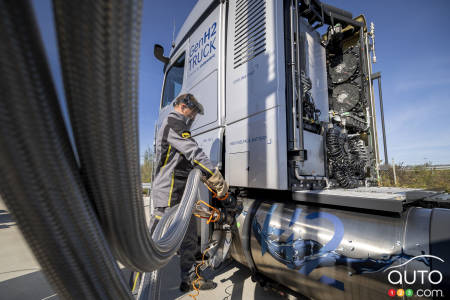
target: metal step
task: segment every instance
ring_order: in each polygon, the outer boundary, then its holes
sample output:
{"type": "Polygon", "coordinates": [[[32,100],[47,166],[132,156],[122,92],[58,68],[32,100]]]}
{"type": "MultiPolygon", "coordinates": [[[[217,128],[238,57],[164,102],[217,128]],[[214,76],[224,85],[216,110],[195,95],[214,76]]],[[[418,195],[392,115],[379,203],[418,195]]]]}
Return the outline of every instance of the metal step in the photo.
{"type": "Polygon", "coordinates": [[[424,201],[431,203],[450,204],[450,195],[447,193],[410,188],[384,187],[359,187],[361,188],[349,189],[306,190],[298,191],[293,192],[293,199],[297,201],[345,207],[391,212],[400,213],[403,211],[405,205],[418,201],[424,201]]]}

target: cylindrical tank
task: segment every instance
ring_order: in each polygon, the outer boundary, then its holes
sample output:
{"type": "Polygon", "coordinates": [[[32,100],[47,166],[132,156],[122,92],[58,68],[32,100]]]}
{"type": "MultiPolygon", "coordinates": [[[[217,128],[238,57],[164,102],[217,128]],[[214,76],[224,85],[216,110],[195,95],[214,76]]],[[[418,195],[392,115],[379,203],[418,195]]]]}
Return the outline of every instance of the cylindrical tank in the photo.
{"type": "Polygon", "coordinates": [[[244,211],[237,218],[238,230],[231,251],[233,258],[239,262],[305,296],[315,299],[390,299],[393,293],[406,293],[408,299],[447,296],[449,277],[445,278],[448,272],[448,266],[444,262],[450,260],[450,252],[442,249],[449,249],[450,241],[450,231],[441,229],[439,224],[450,219],[450,210],[444,209],[432,209],[409,207],[400,215],[386,215],[300,205],[244,199],[244,211]],[[435,253],[430,252],[430,236],[439,236],[441,248],[435,253]]]}

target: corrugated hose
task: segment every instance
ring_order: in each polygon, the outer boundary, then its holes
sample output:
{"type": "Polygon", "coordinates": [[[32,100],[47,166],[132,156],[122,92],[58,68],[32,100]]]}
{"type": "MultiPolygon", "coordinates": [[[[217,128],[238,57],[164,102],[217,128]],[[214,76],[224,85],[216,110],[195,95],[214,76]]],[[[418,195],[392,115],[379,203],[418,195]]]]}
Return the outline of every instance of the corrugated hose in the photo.
{"type": "Polygon", "coordinates": [[[109,248],[93,209],[88,199],[68,137],[38,31],[29,2],[24,0],[11,1],[1,0],[0,5],[0,190],[2,197],[50,283],[61,298],[68,299],[131,299],[131,295],[109,248]]]}
{"type": "Polygon", "coordinates": [[[78,165],[68,137],[35,20],[29,2],[25,0],[14,1],[0,0],[0,180],[0,192],[52,286],[62,299],[128,299],[132,297],[113,256],[126,266],[137,271],[151,272],[165,265],[180,246],[189,224],[201,174],[197,168],[190,173],[183,198],[172,218],[174,222],[161,222],[156,229],[158,238],[155,242],[150,235],[145,219],[139,167],[137,93],[141,8],[142,4],[140,0],[76,1],[53,0],[66,97],[80,165],[78,165]]]}
{"type": "MultiPolygon", "coordinates": [[[[132,270],[149,272],[166,264],[181,243],[186,229],[168,230],[168,235],[157,243],[153,242],[145,221],[140,173],[138,139],[138,99],[137,94],[141,9],[141,1],[137,0],[122,1],[118,0],[102,1],[74,1],[54,0],[54,6],[64,83],[69,112],[80,162],[82,178],[90,199],[93,200],[101,224],[115,257],[123,264],[132,270]]],[[[175,228],[183,228],[187,215],[190,219],[192,205],[179,206],[185,210],[181,211],[175,228]]],[[[197,178],[195,185],[188,183],[186,190],[190,190],[199,183],[197,178]]]]}

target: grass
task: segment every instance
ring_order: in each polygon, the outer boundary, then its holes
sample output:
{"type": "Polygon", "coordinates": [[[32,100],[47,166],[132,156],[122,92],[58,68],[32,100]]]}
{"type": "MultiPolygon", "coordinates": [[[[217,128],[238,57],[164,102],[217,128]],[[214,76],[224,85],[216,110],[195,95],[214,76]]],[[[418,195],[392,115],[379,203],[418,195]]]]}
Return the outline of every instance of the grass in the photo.
{"type": "Polygon", "coordinates": [[[392,166],[390,165],[388,169],[380,171],[381,183],[382,186],[393,186],[413,188],[420,188],[430,190],[437,190],[450,192],[450,170],[442,170],[428,169],[432,165],[428,164],[414,166],[413,168],[404,166],[405,165],[401,164],[396,166],[397,183],[395,186],[392,166]]]}

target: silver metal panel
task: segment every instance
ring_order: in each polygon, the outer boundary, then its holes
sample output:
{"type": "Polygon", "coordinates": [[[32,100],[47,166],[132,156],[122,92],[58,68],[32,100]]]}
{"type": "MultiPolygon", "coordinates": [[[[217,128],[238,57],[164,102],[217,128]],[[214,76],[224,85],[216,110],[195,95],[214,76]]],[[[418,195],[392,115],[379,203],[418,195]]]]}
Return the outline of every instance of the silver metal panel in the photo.
{"type": "Polygon", "coordinates": [[[299,201],[338,206],[358,208],[383,211],[395,212],[399,213],[403,211],[404,199],[400,196],[396,196],[395,194],[360,192],[352,190],[336,189],[331,190],[313,190],[297,191],[293,192],[293,199],[299,201]]]}
{"type": "Polygon", "coordinates": [[[306,176],[325,176],[325,164],[323,144],[323,136],[319,135],[306,131],[304,131],[304,144],[307,151],[307,159],[304,163],[299,163],[300,174],[306,176]]]}
{"type": "Polygon", "coordinates": [[[189,38],[189,44],[186,50],[186,86],[189,90],[214,70],[218,68],[219,45],[220,35],[222,33],[220,25],[220,9],[218,6],[202,23],[189,38]]]}
{"type": "Polygon", "coordinates": [[[311,92],[312,97],[314,100],[315,105],[321,112],[319,120],[324,122],[328,122],[328,111],[329,107],[328,100],[327,72],[326,67],[326,55],[325,48],[320,43],[321,39],[319,33],[312,28],[302,17],[301,20],[301,33],[303,34],[305,43],[304,46],[305,48],[306,74],[311,80],[312,85],[311,92]]]}
{"type": "MultiPolygon", "coordinates": [[[[423,255],[430,255],[430,233],[431,209],[417,208],[415,207],[408,210],[405,222],[405,229],[403,244],[403,251],[406,256],[413,257],[423,255]]],[[[409,273],[416,271],[425,271],[430,270],[428,266],[424,265],[422,261],[414,260],[409,263],[405,266],[405,270],[409,273]]],[[[415,291],[419,289],[427,289],[432,288],[427,279],[422,285],[419,281],[407,286],[415,291]]]]}
{"type": "MultiPolygon", "coordinates": [[[[282,1],[276,1],[256,0],[260,2],[265,2],[265,47],[266,51],[240,66],[235,69],[233,61],[235,50],[234,48],[236,7],[237,1],[230,1],[229,4],[227,42],[226,91],[226,121],[228,124],[247,117],[250,115],[272,108],[278,105],[284,105],[285,99],[284,91],[285,87],[283,34],[278,34],[283,31],[283,27],[282,1]]],[[[245,0],[239,5],[250,5],[255,2],[245,0]]],[[[250,27],[243,30],[248,30],[250,35],[253,29],[250,27]]]]}
{"type": "Polygon", "coordinates": [[[424,201],[429,202],[438,203],[438,204],[447,206],[450,205],[450,194],[446,193],[438,193],[436,194],[431,196],[424,199],[424,201]]]}
{"type": "MultiPolygon", "coordinates": [[[[236,1],[229,1],[227,44],[226,85],[226,143],[225,148],[226,160],[231,159],[233,153],[247,152],[248,171],[242,167],[233,169],[226,163],[226,180],[236,181],[240,177],[240,186],[270,189],[287,189],[287,170],[285,88],[284,34],[278,34],[283,32],[283,1],[275,1],[257,0],[265,4],[265,52],[258,55],[247,62],[234,68],[233,60],[234,56],[235,20],[236,1]]],[[[247,5],[245,0],[240,5],[247,5]]]]}
{"type": "MultiPolygon", "coordinates": [[[[302,36],[304,51],[305,69],[306,75],[310,78],[312,86],[310,92],[316,108],[320,110],[319,121],[328,122],[328,97],[327,82],[325,49],[320,43],[320,37],[318,33],[301,18],[300,31],[302,36]]],[[[323,136],[309,132],[304,130],[304,147],[307,151],[307,159],[304,163],[299,163],[299,173],[303,176],[325,176],[325,172],[326,164],[324,156],[324,151],[323,136]]],[[[297,129],[296,135],[299,140],[299,133],[297,129]]]]}
{"type": "Polygon", "coordinates": [[[228,183],[232,186],[248,186],[248,178],[249,176],[248,171],[249,165],[248,158],[250,152],[247,151],[243,152],[231,153],[227,155],[226,154],[226,158],[227,174],[230,169],[233,174],[229,178],[228,183]]]}
{"type": "Polygon", "coordinates": [[[237,186],[250,187],[268,189],[287,189],[287,163],[285,134],[280,134],[280,130],[285,130],[285,127],[281,127],[280,121],[285,112],[277,107],[258,114],[227,126],[226,129],[226,170],[225,175],[227,181],[236,183],[237,186]]]}
{"type": "Polygon", "coordinates": [[[444,295],[447,299],[450,294],[450,281],[447,279],[450,278],[450,234],[449,230],[450,226],[450,209],[434,208],[431,213],[430,236],[429,243],[430,241],[430,250],[431,254],[440,257],[443,261],[434,260],[432,263],[432,268],[441,272],[443,279],[441,283],[433,286],[436,289],[442,289],[444,295]]]}
{"type": "Polygon", "coordinates": [[[430,227],[431,209],[413,207],[408,211],[407,218],[405,225],[404,246],[404,252],[411,256],[416,256],[430,253],[430,248],[428,243],[430,231],[430,227]]]}
{"type": "MultiPolygon", "coordinates": [[[[201,246],[201,251],[203,252],[206,248],[208,246],[210,234],[211,225],[207,224],[207,220],[203,219],[197,218],[197,226],[198,230],[196,231],[200,234],[201,246]]],[[[202,200],[209,204],[210,202],[210,196],[209,191],[204,184],[199,184],[198,191],[198,200],[202,200]]]]}
{"type": "Polygon", "coordinates": [[[215,127],[218,119],[218,101],[217,78],[217,70],[214,71],[201,80],[200,82],[188,91],[195,96],[199,102],[203,105],[206,114],[202,115],[198,114],[191,128],[191,133],[194,135],[199,132],[204,131],[206,125],[211,124],[215,127]]]}
{"type": "Polygon", "coordinates": [[[188,45],[186,49],[185,79],[183,83],[182,92],[188,92],[194,95],[204,107],[205,111],[205,115],[198,115],[192,127],[192,134],[206,131],[212,128],[219,126],[219,84],[218,80],[219,64],[219,57],[223,51],[219,47],[222,33],[223,35],[220,19],[220,5],[208,16],[189,38],[188,45]]]}
{"type": "Polygon", "coordinates": [[[438,192],[428,191],[410,188],[372,187],[360,187],[353,189],[340,189],[318,190],[313,190],[297,191],[293,193],[293,199],[295,200],[315,203],[332,205],[376,210],[394,212],[402,212],[405,204],[424,199],[429,199],[439,194],[438,192]]]}
{"type": "Polygon", "coordinates": [[[201,134],[193,137],[197,142],[199,146],[205,153],[210,159],[213,165],[218,166],[220,169],[222,166],[222,155],[221,155],[223,147],[222,142],[224,128],[217,128],[215,129],[201,134]]]}
{"type": "Polygon", "coordinates": [[[372,194],[376,193],[381,194],[389,194],[393,196],[399,197],[407,202],[410,202],[435,196],[441,193],[438,192],[424,190],[422,189],[412,188],[392,187],[360,187],[352,190],[356,192],[364,192],[372,194]]]}
{"type": "MultiPolygon", "coordinates": [[[[185,60],[183,84],[179,93],[192,93],[205,108],[205,114],[197,116],[196,120],[191,129],[198,133],[206,131],[219,126],[219,113],[221,113],[219,102],[219,87],[223,84],[219,84],[219,56],[225,52],[219,46],[222,35],[224,35],[220,20],[221,16],[221,5],[210,14],[188,39],[177,51],[176,55],[174,55],[169,65],[175,61],[185,51],[185,60]]],[[[157,126],[159,127],[162,121],[173,109],[172,105],[168,105],[160,110],[157,126]]],[[[191,15],[197,15],[200,10],[203,10],[207,8],[198,3],[191,13],[191,15]]],[[[208,1],[200,1],[204,4],[208,1]]],[[[191,21],[187,20],[185,25],[191,21]]]]}
{"type": "MultiPolygon", "coordinates": [[[[256,203],[253,199],[246,199],[243,202],[243,209],[241,213],[236,216],[236,225],[234,228],[233,240],[230,251],[231,256],[237,261],[242,264],[247,266],[252,270],[256,269],[255,268],[250,252],[251,219],[250,221],[251,210],[256,203]]],[[[239,198],[243,200],[243,198],[239,198]]]]}

